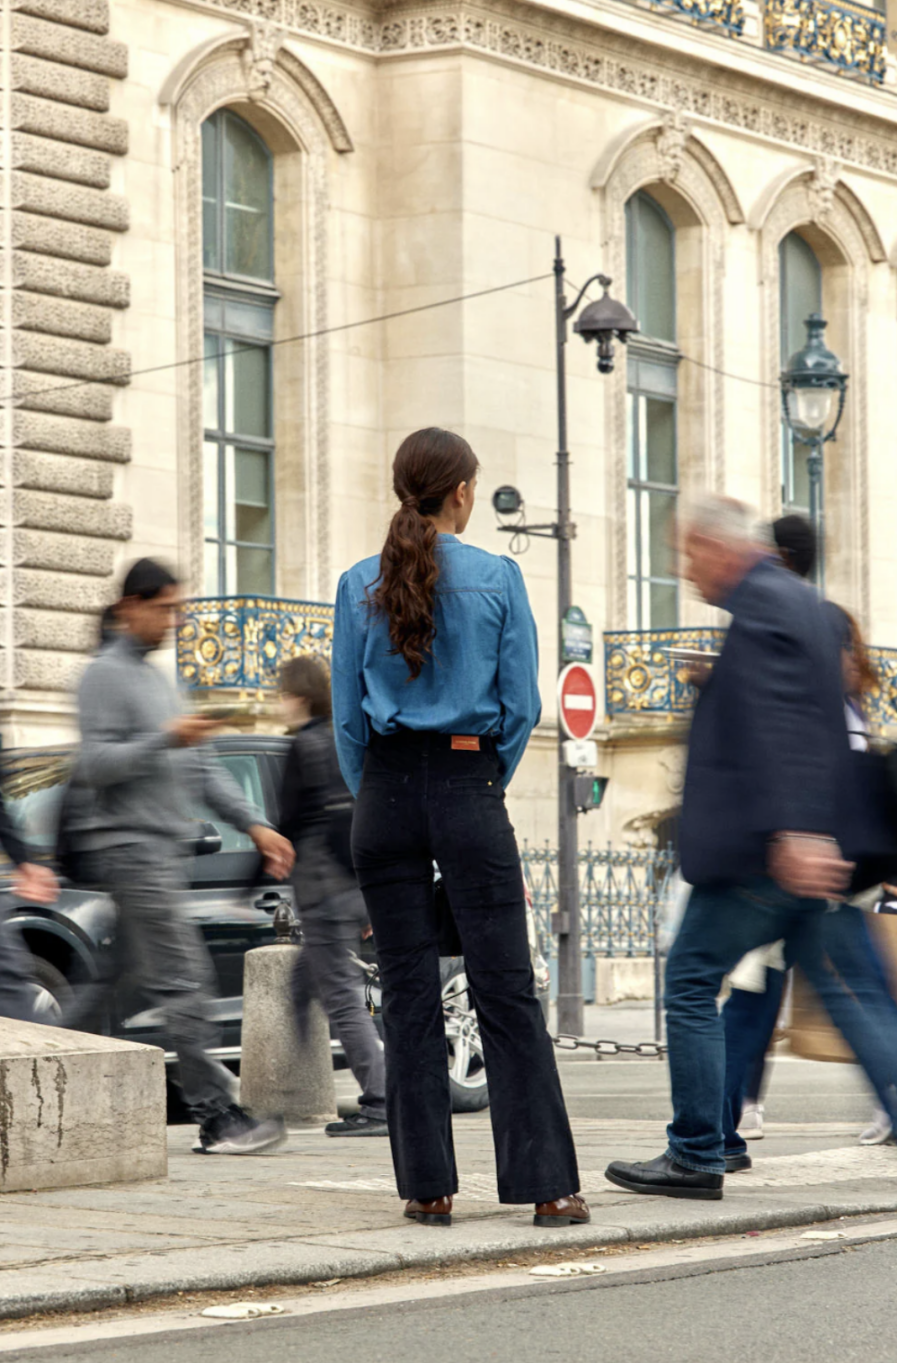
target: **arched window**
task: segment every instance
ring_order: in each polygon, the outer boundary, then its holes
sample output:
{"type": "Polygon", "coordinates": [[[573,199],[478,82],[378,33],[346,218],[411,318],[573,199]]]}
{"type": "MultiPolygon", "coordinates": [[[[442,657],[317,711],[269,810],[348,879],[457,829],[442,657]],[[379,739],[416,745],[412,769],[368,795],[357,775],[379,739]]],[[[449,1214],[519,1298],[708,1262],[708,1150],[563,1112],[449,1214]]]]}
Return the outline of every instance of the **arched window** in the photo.
{"type": "Polygon", "coordinates": [[[640,332],[628,345],[628,480],[627,539],[628,615],[630,627],[640,629],[677,627],[678,621],[678,584],[672,570],[669,536],[678,493],[677,416],[677,384],[675,230],[663,207],[645,191],[638,192],[626,204],[627,276],[628,303],[639,321],[640,332]]]}
{"type": "Polygon", "coordinates": [[[204,590],[207,595],[266,595],[274,592],[273,480],[274,462],[271,344],[273,337],[273,309],[278,296],[273,284],[273,194],[272,157],[264,142],[244,120],[227,109],[218,111],[202,126],[204,311],[205,321],[204,416],[204,590]]]}
{"type": "MultiPolygon", "coordinates": [[[[810,313],[822,311],[822,272],[820,263],[812,248],[797,232],[791,232],[781,242],[779,248],[780,282],[780,368],[786,366],[791,356],[803,347],[807,338],[805,322],[810,313]]],[[[809,506],[809,475],[807,463],[810,448],[794,438],[783,420],[782,429],[782,509],[807,514],[809,506]]]]}

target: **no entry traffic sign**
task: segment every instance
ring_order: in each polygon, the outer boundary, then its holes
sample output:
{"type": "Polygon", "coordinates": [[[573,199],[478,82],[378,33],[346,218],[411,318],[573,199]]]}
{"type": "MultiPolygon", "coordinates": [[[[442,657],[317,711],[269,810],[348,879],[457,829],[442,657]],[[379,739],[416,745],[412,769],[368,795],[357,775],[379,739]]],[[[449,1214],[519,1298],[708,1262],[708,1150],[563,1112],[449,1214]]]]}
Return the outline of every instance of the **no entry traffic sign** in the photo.
{"type": "Polygon", "coordinates": [[[570,739],[586,739],[592,734],[597,715],[597,698],[595,685],[589,668],[579,663],[571,663],[560,672],[558,680],[558,700],[560,723],[570,739]]]}

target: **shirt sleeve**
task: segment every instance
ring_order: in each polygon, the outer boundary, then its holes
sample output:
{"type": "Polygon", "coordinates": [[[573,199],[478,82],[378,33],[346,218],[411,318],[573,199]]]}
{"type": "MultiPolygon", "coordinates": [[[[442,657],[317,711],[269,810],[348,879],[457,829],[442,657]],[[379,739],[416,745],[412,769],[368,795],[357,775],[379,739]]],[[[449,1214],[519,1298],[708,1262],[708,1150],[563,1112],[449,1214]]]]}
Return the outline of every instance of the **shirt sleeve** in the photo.
{"type": "Polygon", "coordinates": [[[365,693],[363,666],[364,652],[363,605],[354,600],[348,574],[344,574],[340,581],[336,600],[332,657],[332,693],[334,733],[340,769],[351,794],[357,797],[361,782],[365,754],[369,740],[369,723],[362,706],[365,693]]]}
{"type": "Polygon", "coordinates": [[[95,787],[108,787],[149,774],[154,770],[160,753],[172,746],[172,736],[163,728],[136,735],[132,732],[126,688],[123,681],[109,669],[95,670],[95,665],[86,671],[79,688],[78,703],[81,744],[78,762],[78,775],[85,784],[95,787]]]}
{"type": "Polygon", "coordinates": [[[541,702],[538,687],[538,636],[523,577],[518,564],[504,557],[506,588],[506,610],[499,648],[498,689],[503,711],[502,731],[497,746],[502,768],[502,783],[507,788],[522,757],[533,729],[541,717],[541,702]]]}

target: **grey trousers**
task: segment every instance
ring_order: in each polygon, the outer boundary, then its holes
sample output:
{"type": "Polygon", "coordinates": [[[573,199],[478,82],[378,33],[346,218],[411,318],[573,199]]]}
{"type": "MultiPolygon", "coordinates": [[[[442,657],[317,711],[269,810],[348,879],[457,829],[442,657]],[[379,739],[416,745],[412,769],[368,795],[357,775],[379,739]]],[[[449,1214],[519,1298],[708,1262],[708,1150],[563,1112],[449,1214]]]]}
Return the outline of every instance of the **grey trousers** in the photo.
{"type": "Polygon", "coordinates": [[[295,1009],[301,1036],[309,1002],[315,997],[320,1000],[344,1049],[349,1066],[362,1091],[359,1105],[361,1113],[373,1119],[385,1121],[385,1069],[383,1044],[365,1004],[363,977],[351,958],[350,951],[359,945],[359,928],[357,922],[339,921],[324,923],[316,921],[305,926],[305,940],[295,967],[292,984],[295,1009]]]}
{"type": "MultiPolygon", "coordinates": [[[[112,896],[118,910],[116,971],[127,971],[149,1007],[162,1012],[168,1044],[177,1053],[183,1097],[194,1118],[201,1123],[232,1104],[231,1078],[226,1068],[206,1052],[218,1043],[218,1030],[210,1018],[209,1002],[214,993],[214,969],[200,932],[183,914],[185,883],[183,858],[168,840],[160,839],[114,847],[86,855],[84,879],[112,896]]],[[[111,993],[116,981],[111,978],[104,983],[111,993]]]]}

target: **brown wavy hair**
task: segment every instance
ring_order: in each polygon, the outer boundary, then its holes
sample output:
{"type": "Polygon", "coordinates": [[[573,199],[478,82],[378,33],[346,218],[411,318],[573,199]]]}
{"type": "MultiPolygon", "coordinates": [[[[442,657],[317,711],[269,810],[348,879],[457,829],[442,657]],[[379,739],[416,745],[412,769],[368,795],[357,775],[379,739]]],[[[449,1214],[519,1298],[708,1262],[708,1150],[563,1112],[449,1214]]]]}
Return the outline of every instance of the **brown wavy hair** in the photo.
{"type": "Polygon", "coordinates": [[[393,655],[402,655],[409,669],[409,681],[418,678],[435,642],[435,589],[440,571],[435,552],[439,533],[429,518],[439,514],[447,497],[462,483],[473,481],[478,469],[477,459],[468,443],[457,434],[437,428],[426,428],[407,436],[398,449],[393,464],[393,487],[401,504],[392,519],[380,559],[380,574],[371,594],[371,606],[387,619],[393,655]]]}
{"type": "Polygon", "coordinates": [[[879,673],[872,662],[858,623],[854,617],[844,607],[840,608],[849,629],[849,646],[858,674],[860,696],[864,696],[880,684],[879,673]]]}

